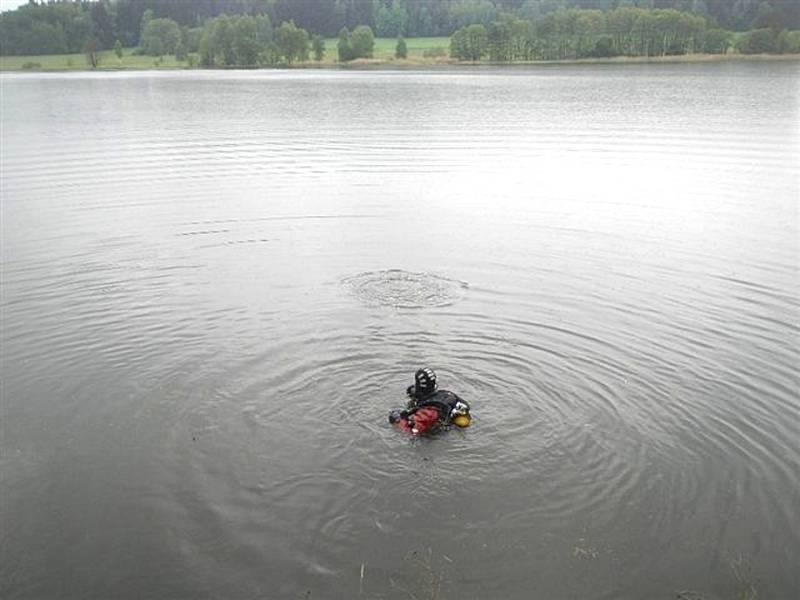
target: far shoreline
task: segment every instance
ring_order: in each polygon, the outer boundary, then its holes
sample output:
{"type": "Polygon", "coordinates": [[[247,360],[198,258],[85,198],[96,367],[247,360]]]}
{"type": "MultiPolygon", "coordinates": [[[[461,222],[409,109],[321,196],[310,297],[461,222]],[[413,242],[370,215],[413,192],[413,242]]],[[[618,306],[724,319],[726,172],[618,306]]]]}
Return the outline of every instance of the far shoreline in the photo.
{"type": "Polygon", "coordinates": [[[661,64],[743,62],[783,62],[800,61],[800,54],[687,54],[664,56],[624,56],[596,58],[502,62],[480,61],[472,62],[449,59],[395,59],[391,58],[359,59],[344,63],[336,61],[309,61],[287,65],[264,67],[196,67],[173,65],[155,66],[99,66],[93,69],[89,67],[25,67],[26,62],[36,64],[36,56],[0,56],[0,73],[41,73],[171,71],[231,71],[236,70],[259,71],[292,70],[321,70],[384,71],[458,69],[521,67],[594,65],[661,64]],[[8,64],[10,58],[14,62],[27,61],[18,65],[8,64]]]}
{"type": "Polygon", "coordinates": [[[503,62],[481,61],[472,62],[451,60],[451,59],[435,61],[406,61],[379,59],[358,59],[349,63],[297,65],[290,68],[321,68],[370,70],[417,68],[453,68],[540,66],[578,65],[657,64],[674,63],[739,62],[763,62],[800,61],[800,54],[755,54],[751,55],[735,54],[689,54],[685,55],[642,57],[619,56],[615,57],[503,62]]]}

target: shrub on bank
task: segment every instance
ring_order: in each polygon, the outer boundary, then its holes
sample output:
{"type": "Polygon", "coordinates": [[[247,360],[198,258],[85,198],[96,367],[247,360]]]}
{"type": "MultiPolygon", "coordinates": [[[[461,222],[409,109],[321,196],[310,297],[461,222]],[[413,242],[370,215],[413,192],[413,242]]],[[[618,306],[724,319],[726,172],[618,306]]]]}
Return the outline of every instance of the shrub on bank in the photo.
{"type": "Polygon", "coordinates": [[[345,27],[340,30],[337,45],[337,53],[339,62],[347,62],[359,58],[372,58],[373,56],[375,42],[373,33],[370,27],[365,25],[359,25],[354,29],[352,33],[345,27]]]}
{"type": "Polygon", "coordinates": [[[743,35],[736,41],[736,50],[742,54],[770,54],[778,52],[778,33],[768,28],[754,30],[743,35]]]}
{"type": "Polygon", "coordinates": [[[781,54],[796,54],[800,53],[800,31],[793,31],[783,30],[778,35],[778,49],[781,54]]]}
{"type": "Polygon", "coordinates": [[[736,42],[735,47],[738,52],[742,54],[789,54],[800,53],[800,31],[777,30],[768,28],[762,28],[742,34],[736,42]]]}
{"type": "Polygon", "coordinates": [[[399,36],[396,43],[395,52],[395,58],[402,59],[406,59],[408,55],[407,45],[404,38],[401,36],[399,36]]]}

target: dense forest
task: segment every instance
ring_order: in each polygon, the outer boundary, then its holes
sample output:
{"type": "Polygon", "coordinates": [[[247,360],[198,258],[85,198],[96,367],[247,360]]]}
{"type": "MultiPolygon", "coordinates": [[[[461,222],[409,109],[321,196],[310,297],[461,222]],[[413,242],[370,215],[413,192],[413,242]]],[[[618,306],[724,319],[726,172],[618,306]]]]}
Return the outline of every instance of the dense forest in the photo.
{"type": "MultiPolygon", "coordinates": [[[[722,31],[771,31],[762,34],[768,51],[780,51],[779,31],[800,29],[800,0],[297,0],[107,0],[85,1],[58,0],[30,1],[27,5],[0,15],[0,53],[7,55],[74,53],[94,49],[141,46],[152,55],[166,50],[201,53],[202,36],[215,40],[225,36],[212,30],[221,15],[234,20],[245,15],[253,19],[239,20],[237,26],[255,30],[247,39],[259,39],[260,52],[279,40],[272,38],[272,25],[288,23],[305,33],[308,44],[314,36],[333,37],[365,25],[379,37],[457,36],[450,48],[456,57],[467,59],[474,55],[498,59],[518,59],[624,55],[644,55],[706,51],[726,44],[722,31]],[[637,25],[616,23],[635,14],[646,16],[637,25]],[[649,18],[648,33],[636,36],[629,29],[642,26],[649,18]],[[467,39],[477,38],[477,49],[470,49],[467,39]],[[151,47],[162,44],[162,39],[171,40],[164,49],[151,47]],[[150,23],[150,36],[146,36],[146,26],[150,23]]],[[[223,20],[220,31],[227,32],[228,24],[223,20]]],[[[757,35],[754,48],[761,48],[757,35]]],[[[256,50],[242,50],[243,56],[256,50]]]]}
{"type": "Polygon", "coordinates": [[[761,28],[739,35],[734,42],[732,33],[719,27],[714,22],[695,14],[669,9],[646,9],[631,7],[621,7],[608,11],[581,9],[561,10],[532,21],[506,16],[487,25],[474,24],[460,28],[451,37],[450,56],[459,60],[476,61],[486,58],[494,62],[502,62],[616,57],[671,56],[698,53],[725,54],[733,43],[737,52],[744,54],[769,53],[800,53],[800,32],[761,28]]]}

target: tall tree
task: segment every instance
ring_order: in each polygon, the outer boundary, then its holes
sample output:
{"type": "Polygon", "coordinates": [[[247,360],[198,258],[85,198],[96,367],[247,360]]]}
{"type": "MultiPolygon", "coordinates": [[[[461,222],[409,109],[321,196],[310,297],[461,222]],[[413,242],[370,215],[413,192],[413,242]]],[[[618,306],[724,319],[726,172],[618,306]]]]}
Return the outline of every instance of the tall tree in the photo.
{"type": "Polygon", "coordinates": [[[92,21],[94,34],[101,48],[111,48],[116,38],[115,26],[113,16],[109,11],[106,2],[101,1],[92,4],[89,12],[92,21]]]}
{"type": "Polygon", "coordinates": [[[395,57],[399,59],[406,59],[408,55],[407,45],[404,38],[403,39],[402,35],[398,37],[395,49],[395,57]]]}
{"type": "Polygon", "coordinates": [[[354,56],[352,47],[350,43],[350,34],[347,28],[343,27],[339,32],[337,44],[337,53],[339,62],[345,62],[353,60],[354,56]]]}
{"type": "Polygon", "coordinates": [[[181,32],[177,23],[171,19],[158,18],[147,21],[141,35],[140,43],[140,47],[145,54],[156,56],[160,56],[164,54],[174,54],[181,40],[181,32]]]}
{"type": "Polygon", "coordinates": [[[296,26],[292,20],[281,24],[276,31],[276,44],[281,54],[289,65],[298,60],[306,60],[308,56],[309,38],[308,33],[303,29],[296,26]]]}
{"type": "Polygon", "coordinates": [[[705,33],[703,45],[703,52],[713,54],[726,54],[731,42],[731,34],[723,29],[717,28],[707,30],[705,33]]]}
{"type": "Polygon", "coordinates": [[[89,39],[86,43],[85,50],[85,54],[88,65],[93,69],[97,68],[99,64],[98,46],[96,39],[89,39]]]}
{"type": "Polygon", "coordinates": [[[450,55],[458,60],[473,61],[479,61],[488,53],[488,37],[486,28],[481,24],[474,24],[462,28],[456,31],[451,39],[450,55]]]}
{"type": "Polygon", "coordinates": [[[312,49],[314,56],[314,60],[318,62],[323,60],[326,52],[325,43],[324,39],[320,35],[315,35],[312,39],[312,49]]]}
{"type": "Polygon", "coordinates": [[[737,42],[736,49],[743,54],[769,54],[778,53],[779,49],[778,42],[778,33],[771,29],[763,28],[744,34],[737,42]]]}
{"type": "Polygon", "coordinates": [[[233,22],[233,49],[236,59],[236,65],[249,67],[256,66],[258,62],[258,58],[262,48],[257,36],[257,27],[255,17],[244,15],[236,18],[233,22]]]}
{"type": "Polygon", "coordinates": [[[355,58],[372,58],[374,49],[374,36],[370,27],[366,25],[360,25],[353,30],[350,39],[350,43],[355,58]]]}
{"type": "Polygon", "coordinates": [[[382,4],[379,0],[375,0],[375,6],[377,7],[374,11],[376,33],[381,37],[395,37],[406,32],[408,27],[409,15],[406,4],[403,0],[393,0],[388,4],[382,4]]]}

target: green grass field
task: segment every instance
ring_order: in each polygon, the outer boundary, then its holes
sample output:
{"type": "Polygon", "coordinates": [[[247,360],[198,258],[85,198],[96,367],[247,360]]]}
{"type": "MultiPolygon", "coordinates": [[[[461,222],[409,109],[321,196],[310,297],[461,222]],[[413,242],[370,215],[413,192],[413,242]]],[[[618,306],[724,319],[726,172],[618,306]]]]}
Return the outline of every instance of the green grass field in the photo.
{"type": "MultiPolygon", "coordinates": [[[[63,54],[65,55],[0,56],[0,70],[7,71],[46,70],[50,71],[73,70],[85,70],[89,68],[85,54],[63,54]]],[[[99,53],[99,69],[132,69],[171,69],[188,68],[188,61],[178,61],[174,56],[166,55],[160,58],[133,54],[133,49],[124,49],[122,59],[118,58],[111,49],[99,53]]],[[[449,45],[449,37],[436,37],[434,38],[410,38],[406,40],[409,61],[420,61],[426,58],[423,53],[440,48],[446,58],[449,45]]],[[[375,38],[374,58],[378,60],[394,60],[396,38],[375,38]]],[[[337,60],[337,38],[325,39],[326,53],[323,64],[334,64],[337,60]]]]}
{"type": "MultiPolygon", "coordinates": [[[[0,56],[0,71],[47,70],[85,70],[90,69],[85,54],[64,54],[62,55],[6,56],[0,56]]],[[[160,61],[156,57],[132,54],[132,49],[124,49],[122,59],[118,58],[112,50],[100,51],[98,69],[144,69],[167,68],[184,68],[188,66],[187,61],[178,61],[172,56],[161,57],[160,61]]]]}

